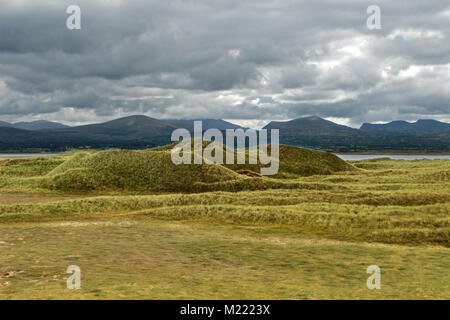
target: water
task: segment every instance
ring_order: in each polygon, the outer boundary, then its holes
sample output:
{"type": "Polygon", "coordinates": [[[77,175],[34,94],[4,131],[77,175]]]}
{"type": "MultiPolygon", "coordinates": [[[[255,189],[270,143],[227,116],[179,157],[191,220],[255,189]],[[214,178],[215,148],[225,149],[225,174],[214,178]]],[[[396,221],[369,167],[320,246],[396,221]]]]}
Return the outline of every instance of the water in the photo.
{"type": "MultiPolygon", "coordinates": [[[[349,160],[354,161],[371,159],[382,158],[390,158],[396,160],[406,160],[429,159],[446,159],[450,160],[450,155],[437,154],[435,155],[410,155],[412,154],[405,155],[395,154],[397,155],[387,154],[379,154],[375,155],[365,154],[340,154],[336,153],[337,156],[344,160],[349,160]]],[[[57,155],[57,153],[0,153],[0,158],[15,157],[41,157],[52,156],[57,155]]]]}
{"type": "Polygon", "coordinates": [[[52,156],[57,155],[57,153],[0,153],[0,158],[19,157],[41,157],[52,156]]]}
{"type": "Polygon", "coordinates": [[[371,159],[384,158],[390,158],[396,160],[410,160],[429,159],[433,160],[434,159],[446,159],[450,160],[450,155],[441,154],[431,155],[423,155],[417,154],[419,155],[409,154],[405,155],[399,154],[379,154],[375,155],[365,154],[335,154],[339,157],[344,160],[349,160],[354,161],[371,159]]]}

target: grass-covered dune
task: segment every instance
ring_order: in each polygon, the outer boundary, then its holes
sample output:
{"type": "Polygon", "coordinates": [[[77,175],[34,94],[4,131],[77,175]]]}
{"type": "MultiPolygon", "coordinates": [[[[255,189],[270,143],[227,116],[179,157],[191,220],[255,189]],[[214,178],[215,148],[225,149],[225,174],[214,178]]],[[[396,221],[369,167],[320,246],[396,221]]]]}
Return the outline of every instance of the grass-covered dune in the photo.
{"type": "Polygon", "coordinates": [[[149,217],[173,220],[201,220],[240,224],[276,226],[336,239],[373,241],[377,242],[411,244],[423,243],[450,246],[449,218],[450,188],[448,172],[449,160],[428,160],[408,161],[384,159],[359,161],[348,164],[329,154],[302,149],[280,146],[280,171],[276,177],[257,176],[258,165],[225,166],[219,165],[173,165],[170,156],[171,145],[161,148],[137,151],[125,151],[113,150],[97,152],[78,152],[54,157],[27,159],[0,159],[0,223],[17,222],[32,222],[87,218],[102,218],[125,214],[134,217],[149,217]],[[331,174],[313,174],[302,171],[308,166],[312,168],[327,168],[331,174]],[[250,171],[256,176],[248,176],[250,171]]]}
{"type": "Polygon", "coordinates": [[[93,154],[76,154],[58,167],[51,171],[43,180],[42,185],[51,189],[66,191],[118,190],[141,191],[182,191],[186,192],[197,190],[196,184],[203,183],[215,183],[241,179],[240,175],[231,170],[219,165],[173,165],[169,151],[159,151],[139,150],[135,151],[125,150],[115,150],[113,151],[104,151],[93,154]]]}
{"type": "MultiPolygon", "coordinates": [[[[226,191],[253,190],[272,188],[295,188],[297,184],[272,179],[293,178],[318,174],[330,174],[343,171],[357,170],[333,154],[287,146],[280,146],[279,173],[270,179],[262,178],[259,174],[262,164],[223,165],[217,164],[185,164],[175,165],[171,159],[171,149],[174,145],[163,148],[140,150],[109,150],[92,153],[86,152],[75,153],[65,161],[42,177],[35,181],[42,188],[67,192],[119,191],[138,192],[196,192],[220,190],[226,191]]],[[[249,152],[247,148],[247,158],[249,152]]]]}
{"type": "Polygon", "coordinates": [[[450,299],[450,189],[449,160],[416,160],[412,161],[381,159],[347,163],[325,153],[280,146],[280,170],[276,176],[259,176],[260,165],[173,165],[170,158],[171,146],[140,151],[90,151],[66,153],[57,156],[0,160],[0,299],[327,299],[450,299]],[[68,265],[79,265],[82,271],[82,290],[68,290],[66,286],[68,265]],[[381,268],[381,290],[368,290],[366,267],[376,264],[381,268]]]}

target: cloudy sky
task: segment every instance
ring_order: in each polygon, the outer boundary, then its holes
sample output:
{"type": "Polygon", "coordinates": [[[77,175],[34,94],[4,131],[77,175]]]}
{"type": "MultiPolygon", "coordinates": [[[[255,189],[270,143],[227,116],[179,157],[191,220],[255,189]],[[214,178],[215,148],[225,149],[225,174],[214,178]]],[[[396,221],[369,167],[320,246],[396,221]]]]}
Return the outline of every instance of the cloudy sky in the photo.
{"type": "Polygon", "coordinates": [[[120,0],[72,1],[56,0],[0,0],[0,121],[15,121],[43,119],[59,121],[71,125],[103,121],[132,114],[143,114],[158,118],[221,118],[238,120],[242,123],[258,126],[269,120],[285,120],[308,115],[317,115],[356,127],[363,122],[384,122],[399,119],[412,120],[432,118],[450,122],[450,1],[446,0],[370,0],[276,1],[210,0],[156,1],[120,0]],[[71,3],[81,7],[81,30],[70,30],[66,28],[67,8],[71,3]],[[369,30],[366,25],[368,5],[377,4],[381,10],[381,30],[369,30]]]}

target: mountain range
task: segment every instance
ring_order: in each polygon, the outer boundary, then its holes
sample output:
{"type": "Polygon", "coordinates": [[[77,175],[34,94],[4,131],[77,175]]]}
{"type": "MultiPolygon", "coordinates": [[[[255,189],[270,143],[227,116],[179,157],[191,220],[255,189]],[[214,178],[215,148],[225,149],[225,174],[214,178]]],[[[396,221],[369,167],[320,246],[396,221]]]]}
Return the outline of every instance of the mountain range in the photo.
{"type": "Polygon", "coordinates": [[[450,150],[450,124],[441,122],[434,120],[419,120],[414,123],[409,123],[405,121],[396,121],[382,125],[364,123],[359,130],[357,129],[335,123],[316,116],[311,116],[283,122],[272,121],[263,128],[270,129],[278,128],[280,131],[280,139],[281,143],[312,148],[316,148],[325,150],[346,152],[375,150],[379,151],[396,150],[400,150],[407,151],[411,150],[420,151],[446,151],[450,150]]]}
{"type": "Polygon", "coordinates": [[[426,119],[421,119],[413,123],[408,122],[404,121],[393,121],[389,123],[385,124],[375,124],[365,123],[361,126],[360,130],[383,131],[400,131],[423,132],[450,132],[450,124],[437,121],[438,120],[426,119]]]}
{"type": "MultiPolygon", "coordinates": [[[[0,121],[0,150],[11,150],[22,151],[30,149],[40,149],[58,151],[73,148],[146,148],[170,143],[171,133],[178,128],[185,128],[192,132],[194,120],[180,120],[176,119],[160,120],[141,115],[135,115],[101,123],[70,127],[55,122],[41,121],[11,124],[0,121]]],[[[402,150],[435,151],[450,151],[450,124],[432,120],[419,120],[414,123],[403,121],[395,121],[388,124],[363,124],[360,129],[356,129],[329,121],[316,116],[312,116],[286,121],[273,121],[266,125],[263,129],[280,129],[280,143],[285,144],[332,151],[402,150]]],[[[245,128],[223,120],[211,119],[202,119],[203,131],[213,127],[220,130],[245,128]]]]}
{"type": "Polygon", "coordinates": [[[56,122],[54,122],[43,120],[36,120],[38,121],[26,122],[22,122],[10,123],[2,121],[0,121],[0,127],[8,127],[26,130],[38,130],[49,129],[64,128],[68,128],[69,126],[56,122]]]}
{"type": "MultiPolygon", "coordinates": [[[[4,122],[0,122],[0,150],[16,150],[20,151],[28,149],[65,150],[72,148],[108,148],[112,147],[123,148],[139,148],[152,147],[171,143],[170,136],[175,129],[184,128],[190,131],[193,131],[194,120],[160,120],[141,115],[134,115],[102,123],[70,127],[56,124],[51,128],[45,128],[38,130],[26,130],[15,125],[4,122]]],[[[223,120],[208,119],[204,119],[202,123],[204,131],[210,128],[217,128],[221,130],[243,128],[223,120]]]]}

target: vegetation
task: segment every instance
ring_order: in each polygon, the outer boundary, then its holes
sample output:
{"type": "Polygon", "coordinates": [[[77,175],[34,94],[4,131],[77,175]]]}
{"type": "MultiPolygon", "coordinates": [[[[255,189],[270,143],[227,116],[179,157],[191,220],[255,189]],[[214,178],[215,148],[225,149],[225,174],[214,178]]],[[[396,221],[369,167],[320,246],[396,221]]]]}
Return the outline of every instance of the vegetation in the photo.
{"type": "Polygon", "coordinates": [[[53,157],[0,160],[0,299],[33,298],[37,299],[134,298],[312,299],[357,298],[370,299],[450,299],[450,274],[450,171],[449,160],[419,160],[411,161],[380,159],[347,163],[325,153],[288,147],[280,148],[280,173],[274,177],[258,176],[258,165],[227,166],[211,165],[172,166],[169,146],[150,150],[128,151],[74,152],[53,157]],[[66,267],[71,264],[80,265],[82,272],[82,289],[71,291],[66,288],[66,267]],[[374,263],[382,269],[382,290],[366,289],[366,267],[374,263]]]}
{"type": "MultiPolygon", "coordinates": [[[[280,181],[272,179],[263,179],[258,173],[263,165],[226,165],[214,164],[190,165],[186,164],[176,165],[171,161],[171,146],[145,150],[112,150],[96,152],[79,152],[52,159],[47,158],[12,160],[6,160],[5,164],[8,168],[3,175],[7,175],[9,182],[4,181],[5,187],[16,191],[24,188],[31,190],[41,189],[65,192],[117,192],[138,193],[161,192],[195,192],[221,190],[228,191],[265,189],[270,188],[290,188],[301,187],[301,183],[294,181],[280,181]],[[10,174],[24,171],[16,180],[10,174]],[[11,167],[11,161],[20,165],[11,167]],[[28,169],[30,174],[24,174],[28,169]]],[[[280,171],[274,178],[284,178],[317,174],[329,174],[346,170],[357,170],[333,154],[284,146],[280,146],[280,171]]]]}

